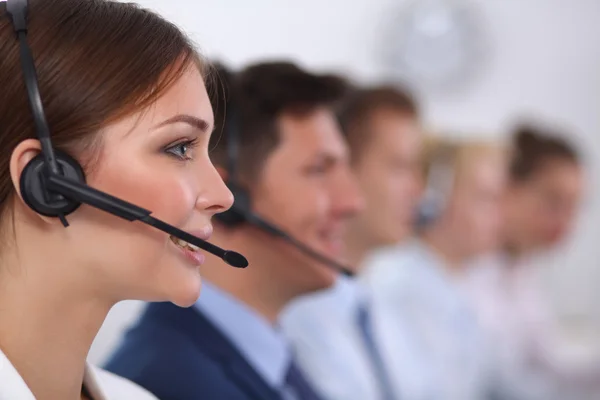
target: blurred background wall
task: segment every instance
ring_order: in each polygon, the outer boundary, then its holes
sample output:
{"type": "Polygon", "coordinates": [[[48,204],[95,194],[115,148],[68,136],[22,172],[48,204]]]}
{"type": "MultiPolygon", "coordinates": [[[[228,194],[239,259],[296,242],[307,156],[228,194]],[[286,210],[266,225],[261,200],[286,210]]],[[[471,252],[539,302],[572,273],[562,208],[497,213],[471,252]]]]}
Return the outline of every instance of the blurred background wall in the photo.
{"type": "MultiPolygon", "coordinates": [[[[414,3],[408,0],[252,0],[136,0],[144,6],[154,9],[185,29],[207,56],[219,59],[236,68],[252,61],[268,58],[287,58],[314,69],[344,73],[361,82],[408,79],[419,95],[428,127],[461,134],[500,136],[521,116],[552,124],[571,133],[587,159],[589,167],[589,190],[576,232],[565,246],[546,260],[547,284],[552,293],[557,312],[570,320],[582,319],[600,332],[600,267],[600,128],[600,0],[505,0],[449,1],[421,0],[414,3]]],[[[101,362],[120,334],[136,315],[142,303],[133,301],[120,304],[112,310],[90,353],[91,362],[101,362]]]]}

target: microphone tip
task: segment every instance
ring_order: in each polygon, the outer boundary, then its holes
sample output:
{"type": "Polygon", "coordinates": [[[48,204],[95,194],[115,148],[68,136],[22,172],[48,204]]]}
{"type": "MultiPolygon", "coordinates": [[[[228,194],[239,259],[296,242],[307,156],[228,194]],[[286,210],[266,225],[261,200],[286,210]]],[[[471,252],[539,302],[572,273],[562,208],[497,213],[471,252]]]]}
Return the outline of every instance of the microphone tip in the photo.
{"type": "Polygon", "coordinates": [[[233,251],[228,250],[224,252],[222,259],[228,264],[234,267],[239,268],[246,268],[249,264],[246,258],[241,254],[233,251]]]}

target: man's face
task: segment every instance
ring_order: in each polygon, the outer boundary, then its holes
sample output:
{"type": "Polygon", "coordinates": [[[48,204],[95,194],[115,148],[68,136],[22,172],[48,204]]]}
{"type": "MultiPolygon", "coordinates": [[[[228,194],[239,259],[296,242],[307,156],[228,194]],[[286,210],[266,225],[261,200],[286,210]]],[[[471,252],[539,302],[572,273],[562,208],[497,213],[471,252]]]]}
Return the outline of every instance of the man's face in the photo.
{"type": "MultiPolygon", "coordinates": [[[[362,199],[349,168],[348,151],[333,114],[329,110],[322,108],[301,116],[285,114],[279,119],[280,142],[277,148],[268,156],[260,177],[252,192],[254,212],[276,224],[298,240],[326,256],[343,262],[344,246],[343,238],[347,219],[362,208],[362,199]]],[[[260,236],[260,244],[276,266],[271,273],[275,285],[281,285],[282,289],[297,295],[328,287],[334,282],[337,274],[326,266],[303,254],[281,239],[260,236]]]]}
{"type": "Polygon", "coordinates": [[[559,244],[572,230],[584,191],[585,181],[584,173],[580,166],[570,162],[558,161],[548,162],[537,174],[525,182],[513,184],[508,191],[506,197],[506,207],[513,216],[512,220],[515,225],[510,231],[514,237],[512,239],[521,251],[532,251],[539,250],[559,244]]]}
{"type": "Polygon", "coordinates": [[[370,131],[364,147],[356,151],[357,156],[354,171],[365,197],[366,209],[353,223],[352,227],[368,248],[397,243],[411,233],[415,206],[419,199],[421,188],[421,179],[419,167],[422,140],[420,131],[415,118],[390,110],[382,109],[372,114],[368,124],[370,131]]]}

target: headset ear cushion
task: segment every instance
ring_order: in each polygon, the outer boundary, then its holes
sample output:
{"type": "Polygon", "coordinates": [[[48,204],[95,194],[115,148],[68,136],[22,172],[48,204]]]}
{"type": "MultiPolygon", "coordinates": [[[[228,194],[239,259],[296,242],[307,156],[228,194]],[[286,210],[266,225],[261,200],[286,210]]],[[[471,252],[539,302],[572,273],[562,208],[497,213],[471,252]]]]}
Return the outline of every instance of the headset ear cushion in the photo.
{"type": "Polygon", "coordinates": [[[416,212],[415,223],[415,228],[422,229],[434,222],[438,218],[441,213],[441,209],[442,207],[439,201],[434,196],[430,195],[425,195],[418,205],[416,212]]]}
{"type": "Polygon", "coordinates": [[[250,198],[248,191],[236,184],[227,181],[227,186],[234,196],[234,203],[230,209],[222,213],[216,214],[214,217],[225,225],[230,227],[238,225],[247,221],[247,216],[251,209],[250,198]]]}
{"type": "MultiPolygon", "coordinates": [[[[50,217],[66,216],[74,211],[79,207],[81,203],[64,197],[58,194],[50,193],[45,189],[43,177],[45,161],[43,154],[40,153],[29,162],[23,170],[20,179],[20,187],[21,195],[25,203],[33,210],[39,214],[50,217]]],[[[62,175],[85,184],[85,175],[81,166],[74,158],[65,153],[55,150],[55,157],[59,166],[62,171],[62,175]]]]}

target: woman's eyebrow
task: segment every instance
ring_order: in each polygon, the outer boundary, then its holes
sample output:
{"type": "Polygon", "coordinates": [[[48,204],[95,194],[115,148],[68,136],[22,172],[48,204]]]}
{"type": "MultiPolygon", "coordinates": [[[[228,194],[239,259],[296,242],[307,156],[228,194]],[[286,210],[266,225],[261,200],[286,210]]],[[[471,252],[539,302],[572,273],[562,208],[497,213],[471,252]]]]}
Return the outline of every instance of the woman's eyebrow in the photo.
{"type": "Polygon", "coordinates": [[[177,123],[185,123],[205,133],[209,132],[210,124],[203,119],[189,115],[185,114],[180,114],[163,121],[152,129],[157,129],[164,126],[177,123]]]}

